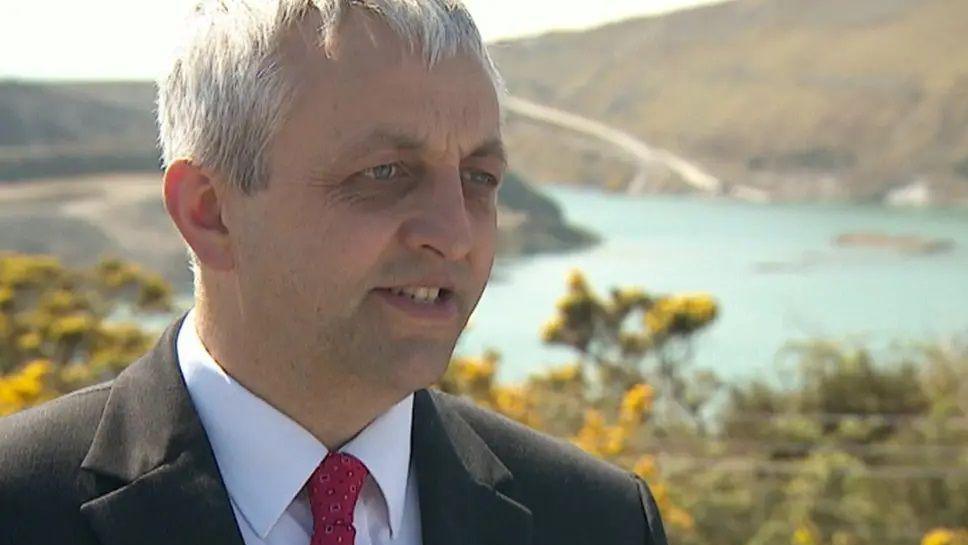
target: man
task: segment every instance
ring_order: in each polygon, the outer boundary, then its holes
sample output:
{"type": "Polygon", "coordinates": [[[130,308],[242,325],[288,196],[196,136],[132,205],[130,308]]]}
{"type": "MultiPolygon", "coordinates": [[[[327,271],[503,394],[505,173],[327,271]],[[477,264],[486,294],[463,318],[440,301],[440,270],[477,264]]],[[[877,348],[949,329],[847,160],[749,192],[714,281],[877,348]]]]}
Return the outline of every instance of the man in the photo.
{"type": "Polygon", "coordinates": [[[190,248],[196,275],[195,307],[165,332],[155,348],[113,380],[0,422],[0,542],[14,544],[199,544],[270,545],[666,543],[658,512],[646,485],[634,476],[462,401],[424,389],[443,375],[458,336],[485,287],[495,254],[496,195],[506,164],[500,133],[499,80],[469,14],[456,0],[302,1],[219,0],[200,5],[186,42],[158,91],[161,139],[166,165],[163,196],[170,216],[190,248]]]}

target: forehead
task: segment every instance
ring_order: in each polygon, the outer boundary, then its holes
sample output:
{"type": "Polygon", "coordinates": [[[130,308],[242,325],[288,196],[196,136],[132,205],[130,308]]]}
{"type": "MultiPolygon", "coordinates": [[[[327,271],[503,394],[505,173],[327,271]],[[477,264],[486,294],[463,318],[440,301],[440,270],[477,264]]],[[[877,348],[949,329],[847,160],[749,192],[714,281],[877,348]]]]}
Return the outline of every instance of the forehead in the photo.
{"type": "Polygon", "coordinates": [[[286,131],[296,131],[306,137],[313,136],[336,147],[343,141],[357,137],[377,126],[394,128],[440,148],[468,147],[499,136],[500,114],[496,90],[482,60],[473,55],[463,53],[439,60],[431,69],[418,51],[413,53],[408,42],[398,36],[384,24],[359,9],[351,9],[342,22],[334,39],[325,50],[319,47],[318,22],[309,17],[290,37],[284,49],[284,66],[295,83],[286,131]]]}

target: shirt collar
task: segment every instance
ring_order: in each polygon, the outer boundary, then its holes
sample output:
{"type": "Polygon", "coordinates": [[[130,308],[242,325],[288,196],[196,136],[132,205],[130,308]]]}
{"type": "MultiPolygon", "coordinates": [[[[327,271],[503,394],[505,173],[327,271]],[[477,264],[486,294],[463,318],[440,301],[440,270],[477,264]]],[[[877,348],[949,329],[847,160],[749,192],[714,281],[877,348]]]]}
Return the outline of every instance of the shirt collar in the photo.
{"type": "MultiPolygon", "coordinates": [[[[177,338],[177,356],[188,390],[210,442],[228,493],[255,532],[264,539],[328,452],[327,448],[304,428],[238,383],[219,366],[204,347],[195,329],[195,309],[185,317],[177,338]]],[[[374,420],[340,450],[358,458],[367,468],[379,487],[387,504],[391,535],[397,534],[402,523],[410,463],[413,393],[374,420]]]]}

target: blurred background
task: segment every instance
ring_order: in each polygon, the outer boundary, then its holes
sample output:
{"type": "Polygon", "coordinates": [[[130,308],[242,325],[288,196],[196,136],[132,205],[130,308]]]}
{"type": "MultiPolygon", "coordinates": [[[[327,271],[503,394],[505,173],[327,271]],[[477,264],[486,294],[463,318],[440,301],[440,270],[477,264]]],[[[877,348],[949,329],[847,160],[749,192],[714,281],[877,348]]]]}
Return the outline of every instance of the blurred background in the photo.
{"type": "MultiPolygon", "coordinates": [[[[968,106],[968,3],[964,0],[529,0],[467,0],[508,86],[506,133],[512,170],[500,197],[500,255],[494,276],[463,338],[444,388],[467,396],[645,476],[656,486],[673,542],[757,544],[968,543],[968,106]]],[[[104,0],[39,2],[0,1],[0,415],[116,374],[171,318],[191,304],[191,279],[181,241],[162,208],[153,82],[193,1],[104,0]]]]}

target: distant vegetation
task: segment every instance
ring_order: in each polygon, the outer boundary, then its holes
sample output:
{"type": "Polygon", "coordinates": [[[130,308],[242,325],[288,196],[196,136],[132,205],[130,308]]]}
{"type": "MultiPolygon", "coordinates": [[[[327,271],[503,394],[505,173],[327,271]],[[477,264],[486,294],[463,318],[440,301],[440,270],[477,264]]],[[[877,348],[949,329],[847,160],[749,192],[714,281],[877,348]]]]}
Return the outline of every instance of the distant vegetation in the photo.
{"type": "MultiPolygon", "coordinates": [[[[494,380],[502,357],[495,353],[456,356],[438,388],[465,397],[647,478],[662,511],[671,543],[693,545],[966,545],[968,532],[968,344],[911,346],[893,361],[874,361],[868,352],[819,340],[790,345],[785,353],[797,373],[781,386],[767,379],[732,385],[689,367],[694,336],[714,323],[721,310],[711,294],[659,294],[633,288],[614,289],[604,296],[596,292],[579,272],[569,276],[566,291],[542,331],[544,342],[572,349],[575,363],[538,372],[519,384],[503,384],[494,380]]],[[[170,291],[156,276],[115,259],[86,270],[69,268],[46,256],[0,255],[0,415],[23,409],[83,386],[112,378],[148,348],[154,336],[135,323],[119,323],[118,310],[136,320],[168,308],[170,291]]]]}
{"type": "MultiPolygon", "coordinates": [[[[954,0],[739,0],[658,17],[629,20],[585,32],[564,32],[498,44],[492,48],[513,94],[612,124],[635,134],[647,142],[697,160],[722,179],[765,187],[776,197],[881,199],[889,190],[922,177],[942,201],[968,201],[968,60],[967,1],[954,0]]],[[[613,158],[598,166],[588,156],[608,159],[609,151],[569,134],[558,134],[520,119],[513,119],[508,131],[516,167],[533,180],[594,183],[628,179],[628,167],[613,158]]]]}

